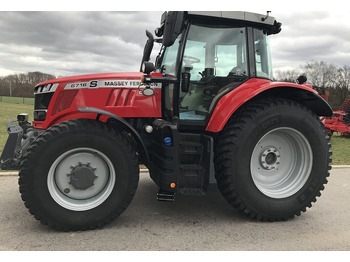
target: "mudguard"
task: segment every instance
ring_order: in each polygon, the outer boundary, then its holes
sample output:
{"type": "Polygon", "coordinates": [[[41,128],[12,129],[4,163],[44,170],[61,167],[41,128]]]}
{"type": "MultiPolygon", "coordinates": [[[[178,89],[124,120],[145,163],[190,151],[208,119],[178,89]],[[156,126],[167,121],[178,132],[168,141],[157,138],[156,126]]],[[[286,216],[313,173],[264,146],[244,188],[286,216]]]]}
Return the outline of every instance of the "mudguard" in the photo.
{"type": "Polygon", "coordinates": [[[304,84],[302,85],[291,83],[273,82],[266,79],[262,79],[252,78],[223,96],[217,103],[206,128],[206,131],[215,133],[220,132],[233,114],[242,106],[253,99],[258,99],[264,97],[278,97],[287,98],[299,102],[309,108],[319,116],[332,116],[332,110],[328,103],[320,96],[318,94],[316,90],[312,89],[312,85],[304,84]]]}
{"type": "Polygon", "coordinates": [[[141,154],[144,158],[145,163],[143,163],[147,166],[149,162],[149,158],[145,144],[144,144],[142,139],[137,131],[126,121],[122,118],[114,114],[104,110],[96,108],[90,107],[78,107],[78,111],[82,113],[94,113],[98,115],[98,117],[102,115],[108,116],[116,120],[122,124],[132,135],[137,143],[139,149],[141,154]]]}

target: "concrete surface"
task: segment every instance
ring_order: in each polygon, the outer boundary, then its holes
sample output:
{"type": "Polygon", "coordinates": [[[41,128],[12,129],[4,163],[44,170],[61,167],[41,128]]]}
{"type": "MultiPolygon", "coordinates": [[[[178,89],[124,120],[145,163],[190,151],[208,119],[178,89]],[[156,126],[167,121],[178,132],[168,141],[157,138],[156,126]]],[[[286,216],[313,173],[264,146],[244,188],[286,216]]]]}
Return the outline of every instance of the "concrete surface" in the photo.
{"type": "Polygon", "coordinates": [[[287,222],[267,223],[253,221],[239,215],[221,196],[216,188],[211,189],[207,196],[201,197],[186,196],[178,197],[174,203],[159,202],[155,200],[157,189],[146,173],[142,173],[138,190],[134,199],[130,206],[118,219],[99,230],[80,232],[58,232],[42,225],[32,217],[24,206],[18,191],[17,176],[13,174],[0,174],[0,251],[35,250],[85,250],[112,250],[117,251],[130,250],[135,251],[181,250],[185,251],[190,250],[217,250],[228,251],[276,250],[305,251],[312,250],[321,251],[325,250],[350,251],[350,168],[333,168],[326,188],[316,203],[301,216],[287,222]]]}

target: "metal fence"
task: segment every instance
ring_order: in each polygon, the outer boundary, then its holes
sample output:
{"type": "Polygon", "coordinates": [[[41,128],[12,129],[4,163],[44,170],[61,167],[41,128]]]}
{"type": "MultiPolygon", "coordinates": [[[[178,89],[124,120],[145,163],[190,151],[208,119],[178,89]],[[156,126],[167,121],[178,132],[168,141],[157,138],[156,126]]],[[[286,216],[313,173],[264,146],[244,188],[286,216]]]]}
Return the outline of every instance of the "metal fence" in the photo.
{"type": "Polygon", "coordinates": [[[20,97],[14,97],[4,96],[0,96],[0,102],[7,103],[17,104],[21,104],[34,105],[34,98],[20,97]]]}

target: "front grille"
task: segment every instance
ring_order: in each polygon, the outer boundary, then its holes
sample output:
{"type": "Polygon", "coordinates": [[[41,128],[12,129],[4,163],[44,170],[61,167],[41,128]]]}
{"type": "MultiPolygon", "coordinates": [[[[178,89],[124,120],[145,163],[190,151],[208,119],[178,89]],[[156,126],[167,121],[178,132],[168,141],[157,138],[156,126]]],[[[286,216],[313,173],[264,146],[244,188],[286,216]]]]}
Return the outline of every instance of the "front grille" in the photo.
{"type": "Polygon", "coordinates": [[[46,113],[49,106],[51,100],[54,94],[54,93],[58,86],[58,84],[47,84],[45,85],[40,85],[35,87],[34,95],[35,99],[34,106],[34,120],[37,121],[44,121],[46,118],[46,113]]]}
{"type": "Polygon", "coordinates": [[[42,109],[47,109],[51,100],[52,97],[54,93],[45,93],[41,94],[35,94],[35,103],[34,108],[35,110],[42,109]]]}

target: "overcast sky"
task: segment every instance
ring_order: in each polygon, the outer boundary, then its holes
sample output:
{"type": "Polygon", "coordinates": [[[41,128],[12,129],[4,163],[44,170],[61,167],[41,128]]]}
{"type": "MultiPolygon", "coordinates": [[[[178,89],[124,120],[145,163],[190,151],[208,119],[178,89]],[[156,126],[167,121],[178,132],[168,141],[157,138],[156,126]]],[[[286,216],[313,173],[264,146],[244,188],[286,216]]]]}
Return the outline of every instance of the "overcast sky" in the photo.
{"type": "MultiPolygon", "coordinates": [[[[99,11],[91,12],[69,11],[41,11],[37,12],[29,11],[0,11],[0,76],[16,73],[23,73],[35,71],[61,76],[90,73],[138,71],[146,38],[145,33],[146,29],[152,32],[159,24],[162,11],[121,11],[105,12],[99,11]]],[[[264,6],[261,10],[245,8],[249,11],[264,13],[268,10],[272,11],[271,15],[282,24],[282,32],[271,37],[271,47],[274,70],[294,69],[310,61],[323,61],[340,66],[350,65],[350,33],[349,10],[330,8],[318,8],[322,11],[313,11],[298,7],[296,2],[295,8],[278,8],[275,12],[273,6],[264,6]]],[[[229,10],[234,10],[233,5],[229,10]]],[[[51,10],[49,7],[43,10],[51,10]]]]}

